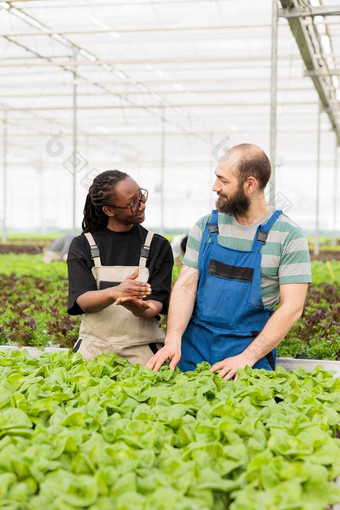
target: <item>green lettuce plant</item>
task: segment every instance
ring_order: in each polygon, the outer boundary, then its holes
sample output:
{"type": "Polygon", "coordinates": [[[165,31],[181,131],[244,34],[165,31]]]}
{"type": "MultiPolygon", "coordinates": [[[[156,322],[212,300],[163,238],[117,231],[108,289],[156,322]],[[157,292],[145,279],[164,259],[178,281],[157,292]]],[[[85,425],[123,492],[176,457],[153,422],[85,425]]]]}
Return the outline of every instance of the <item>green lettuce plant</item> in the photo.
{"type": "Polygon", "coordinates": [[[149,509],[250,510],[254,509],[277,510],[285,509],[324,510],[327,506],[340,501],[340,492],[333,480],[340,474],[339,418],[340,410],[340,382],[319,366],[310,373],[300,369],[288,373],[280,367],[274,373],[247,368],[240,371],[237,382],[225,382],[216,374],[212,374],[207,363],[199,364],[195,372],[185,373],[163,367],[156,373],[139,366],[133,366],[114,355],[102,355],[90,363],[70,352],[46,354],[33,359],[26,351],[0,352],[0,497],[2,508],[36,510],[46,508],[53,510],[149,509]]]}

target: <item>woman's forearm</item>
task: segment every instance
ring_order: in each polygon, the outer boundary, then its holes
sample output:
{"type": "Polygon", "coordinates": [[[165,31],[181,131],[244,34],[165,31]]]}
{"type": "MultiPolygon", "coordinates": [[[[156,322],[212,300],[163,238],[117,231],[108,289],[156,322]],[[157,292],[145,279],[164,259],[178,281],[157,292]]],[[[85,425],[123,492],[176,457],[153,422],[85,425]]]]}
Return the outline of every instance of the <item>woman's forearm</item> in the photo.
{"type": "Polygon", "coordinates": [[[106,308],[110,305],[113,304],[118,297],[115,287],[111,287],[106,289],[86,292],[77,298],[76,302],[82,310],[86,313],[94,313],[99,312],[106,308]]]}

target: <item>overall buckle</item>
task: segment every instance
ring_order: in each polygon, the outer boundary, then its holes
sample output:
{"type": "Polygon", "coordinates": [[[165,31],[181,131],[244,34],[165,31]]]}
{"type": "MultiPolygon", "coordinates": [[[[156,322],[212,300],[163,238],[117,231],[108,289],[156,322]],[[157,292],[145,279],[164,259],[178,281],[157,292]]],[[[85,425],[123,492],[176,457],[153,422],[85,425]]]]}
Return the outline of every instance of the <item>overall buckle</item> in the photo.
{"type": "Polygon", "coordinates": [[[209,233],[210,235],[215,233],[218,234],[219,232],[218,225],[216,224],[212,225],[208,224],[209,233]]]}
{"type": "Polygon", "coordinates": [[[268,233],[264,232],[260,229],[258,232],[256,240],[262,242],[260,243],[265,244],[268,236],[268,233]]]}
{"type": "Polygon", "coordinates": [[[90,246],[91,254],[91,258],[93,259],[99,257],[100,257],[100,253],[99,249],[97,245],[92,245],[90,246]]]}
{"type": "Polygon", "coordinates": [[[149,257],[150,247],[143,245],[141,249],[140,256],[145,258],[148,259],[149,257]]]}

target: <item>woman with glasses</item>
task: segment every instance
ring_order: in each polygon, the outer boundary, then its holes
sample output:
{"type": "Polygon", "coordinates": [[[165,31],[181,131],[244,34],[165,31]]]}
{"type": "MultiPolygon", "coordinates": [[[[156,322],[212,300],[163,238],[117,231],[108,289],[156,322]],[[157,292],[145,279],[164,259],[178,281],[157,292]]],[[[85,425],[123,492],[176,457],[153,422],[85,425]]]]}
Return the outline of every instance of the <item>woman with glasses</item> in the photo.
{"type": "Polygon", "coordinates": [[[173,259],[170,243],[162,236],[147,231],[141,224],[144,220],[148,191],[140,187],[128,174],[115,170],[109,170],[98,175],[90,186],[85,205],[82,226],[82,234],[74,239],[70,247],[68,258],[69,290],[68,313],[72,315],[83,314],[79,334],[79,338],[74,347],[74,352],[80,352],[87,359],[94,359],[98,354],[114,352],[134,364],[139,363],[145,365],[148,360],[163,344],[164,337],[159,314],[166,313],[169,300],[173,259]]]}

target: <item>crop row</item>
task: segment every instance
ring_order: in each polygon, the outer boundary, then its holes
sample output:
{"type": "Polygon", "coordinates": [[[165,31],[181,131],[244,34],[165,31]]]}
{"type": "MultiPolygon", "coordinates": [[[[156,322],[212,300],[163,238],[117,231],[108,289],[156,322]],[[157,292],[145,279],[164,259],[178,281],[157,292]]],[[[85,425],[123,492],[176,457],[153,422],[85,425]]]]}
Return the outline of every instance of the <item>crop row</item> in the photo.
{"type": "Polygon", "coordinates": [[[0,496],[3,508],[10,510],[75,510],[80,508],[92,510],[164,510],[170,508],[178,510],[322,510],[340,500],[340,492],[333,480],[340,474],[340,445],[336,437],[339,425],[340,403],[340,381],[319,367],[309,374],[301,369],[288,373],[282,368],[271,373],[248,369],[240,372],[237,382],[225,382],[216,374],[212,374],[207,363],[200,364],[195,372],[184,374],[164,368],[159,372],[153,372],[138,365],[134,367],[113,355],[102,355],[93,362],[85,362],[79,354],[46,354],[34,359],[24,352],[14,351],[0,356],[0,496]]]}
{"type": "Polygon", "coordinates": [[[293,357],[321,359],[340,360],[340,285],[335,285],[322,283],[315,287],[311,287],[308,292],[304,309],[303,316],[292,328],[278,347],[278,355],[282,357],[293,357]]]}
{"type": "MultiPolygon", "coordinates": [[[[40,255],[0,255],[0,284],[2,291],[0,297],[0,343],[36,346],[58,345],[71,348],[77,339],[80,317],[69,317],[66,312],[68,287],[66,263],[61,262],[47,265],[42,263],[40,255]]],[[[304,314],[279,346],[278,351],[279,356],[293,357],[297,356],[321,359],[340,359],[340,262],[331,261],[331,272],[324,262],[312,262],[313,285],[308,292],[304,314]],[[332,276],[337,280],[333,283],[332,276]]],[[[180,269],[176,265],[173,272],[173,282],[177,277],[180,269]]]]}

